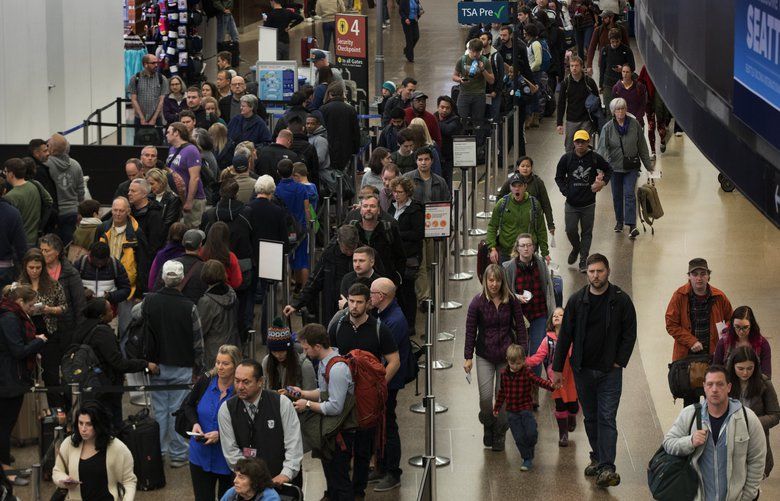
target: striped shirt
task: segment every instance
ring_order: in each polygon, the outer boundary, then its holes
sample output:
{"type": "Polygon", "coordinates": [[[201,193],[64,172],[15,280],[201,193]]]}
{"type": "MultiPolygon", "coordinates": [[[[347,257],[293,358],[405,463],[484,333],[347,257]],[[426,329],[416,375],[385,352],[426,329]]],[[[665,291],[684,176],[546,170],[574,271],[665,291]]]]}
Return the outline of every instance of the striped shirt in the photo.
{"type": "Polygon", "coordinates": [[[168,82],[166,78],[157,72],[149,76],[145,71],[142,71],[130,79],[127,90],[130,95],[136,94],[138,103],[144,115],[144,120],[149,120],[152,116],[157,108],[159,102],[159,98],[168,94],[168,82]]]}

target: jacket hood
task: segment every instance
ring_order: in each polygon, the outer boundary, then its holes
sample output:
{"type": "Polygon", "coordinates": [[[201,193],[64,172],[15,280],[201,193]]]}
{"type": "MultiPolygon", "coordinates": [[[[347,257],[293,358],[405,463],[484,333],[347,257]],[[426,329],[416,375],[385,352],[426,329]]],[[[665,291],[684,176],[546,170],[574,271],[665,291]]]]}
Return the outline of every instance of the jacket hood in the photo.
{"type": "Polygon", "coordinates": [[[68,170],[71,166],[70,157],[66,154],[56,156],[52,155],[48,159],[47,163],[50,167],[54,167],[63,172],[68,170]]]}
{"type": "Polygon", "coordinates": [[[321,125],[310,135],[315,136],[326,136],[327,132],[325,127],[323,126],[325,125],[321,125]]]}
{"type": "Polygon", "coordinates": [[[228,288],[227,292],[223,294],[218,294],[213,292],[213,287],[206,291],[205,296],[207,296],[220,306],[226,309],[230,308],[236,303],[237,299],[236,293],[232,288],[228,288]]]}
{"type": "Polygon", "coordinates": [[[223,199],[218,202],[215,212],[217,221],[234,221],[240,214],[245,206],[241,201],[230,199],[223,199]]]}

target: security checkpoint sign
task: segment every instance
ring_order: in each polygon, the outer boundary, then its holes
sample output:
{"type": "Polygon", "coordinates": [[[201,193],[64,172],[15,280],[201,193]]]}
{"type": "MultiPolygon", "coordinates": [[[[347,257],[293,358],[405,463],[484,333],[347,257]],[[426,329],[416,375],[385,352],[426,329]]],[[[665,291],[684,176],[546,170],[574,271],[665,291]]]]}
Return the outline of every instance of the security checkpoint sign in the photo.
{"type": "Polygon", "coordinates": [[[508,23],[510,18],[510,2],[501,1],[497,2],[458,2],[458,23],[470,25],[482,23],[508,23]]]}
{"type": "Polygon", "coordinates": [[[477,148],[476,137],[472,136],[453,136],[453,167],[475,167],[477,164],[477,148]]]}
{"type": "Polygon", "coordinates": [[[448,202],[434,202],[425,204],[425,238],[445,238],[451,236],[451,204],[448,202]]]}
{"type": "MultiPolygon", "coordinates": [[[[363,91],[359,100],[365,102],[366,110],[368,109],[367,99],[369,87],[367,17],[362,15],[336,14],[335,19],[336,30],[335,35],[335,66],[340,69],[344,80],[350,80],[355,82],[357,88],[363,91]]],[[[357,96],[352,97],[358,102],[357,96]]]]}

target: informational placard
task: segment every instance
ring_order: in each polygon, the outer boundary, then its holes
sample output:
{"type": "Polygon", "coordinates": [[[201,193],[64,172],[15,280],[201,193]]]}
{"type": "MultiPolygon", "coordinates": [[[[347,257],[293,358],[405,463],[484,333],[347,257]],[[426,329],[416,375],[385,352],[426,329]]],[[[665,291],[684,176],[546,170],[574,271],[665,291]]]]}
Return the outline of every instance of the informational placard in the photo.
{"type": "Polygon", "coordinates": [[[260,240],[258,251],[258,278],[269,280],[281,281],[283,277],[284,259],[284,244],[281,242],[260,240]]]}
{"type": "Polygon", "coordinates": [[[477,164],[477,146],[476,137],[472,136],[453,136],[453,167],[475,167],[477,164]]]}
{"type": "Polygon", "coordinates": [[[780,30],[780,3],[776,0],[734,0],[735,23],[734,42],[734,82],[733,105],[734,113],[752,129],[776,147],[780,149],[780,128],[777,124],[780,119],[780,30]]]}
{"type": "Polygon", "coordinates": [[[447,202],[434,202],[425,204],[425,238],[445,238],[451,236],[451,203],[447,202]]]}
{"type": "Polygon", "coordinates": [[[277,57],[277,37],[276,28],[274,28],[259,26],[258,37],[258,59],[265,61],[276,61],[277,57]]]}
{"type": "Polygon", "coordinates": [[[298,90],[297,65],[296,61],[258,61],[256,64],[256,77],[258,84],[258,96],[260,100],[274,102],[289,101],[294,92],[298,90]]]}
{"type": "Polygon", "coordinates": [[[336,28],[335,37],[335,66],[340,69],[344,80],[354,82],[358,91],[357,96],[353,96],[354,100],[364,103],[366,111],[368,107],[369,74],[368,63],[368,42],[367,19],[365,15],[335,14],[335,21],[336,28]]]}
{"type": "Polygon", "coordinates": [[[457,6],[458,12],[458,23],[468,25],[483,23],[505,23],[509,22],[510,14],[510,9],[509,2],[505,1],[497,1],[495,2],[458,2],[457,6]]]}

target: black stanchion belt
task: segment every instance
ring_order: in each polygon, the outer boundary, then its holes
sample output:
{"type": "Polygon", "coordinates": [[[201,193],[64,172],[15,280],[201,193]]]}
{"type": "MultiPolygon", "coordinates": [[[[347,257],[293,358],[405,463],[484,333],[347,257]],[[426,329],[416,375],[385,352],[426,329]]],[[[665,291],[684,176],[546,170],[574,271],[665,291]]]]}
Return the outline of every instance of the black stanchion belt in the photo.
{"type": "MultiPolygon", "coordinates": [[[[167,385],[139,385],[127,386],[111,385],[79,388],[79,392],[84,393],[98,392],[107,393],[123,393],[129,391],[162,391],[191,390],[194,384],[169,384],[167,385]]],[[[28,391],[31,393],[45,393],[52,392],[57,393],[71,391],[72,387],[68,385],[66,386],[51,386],[47,387],[41,386],[37,386],[31,387],[28,391]]]]}

